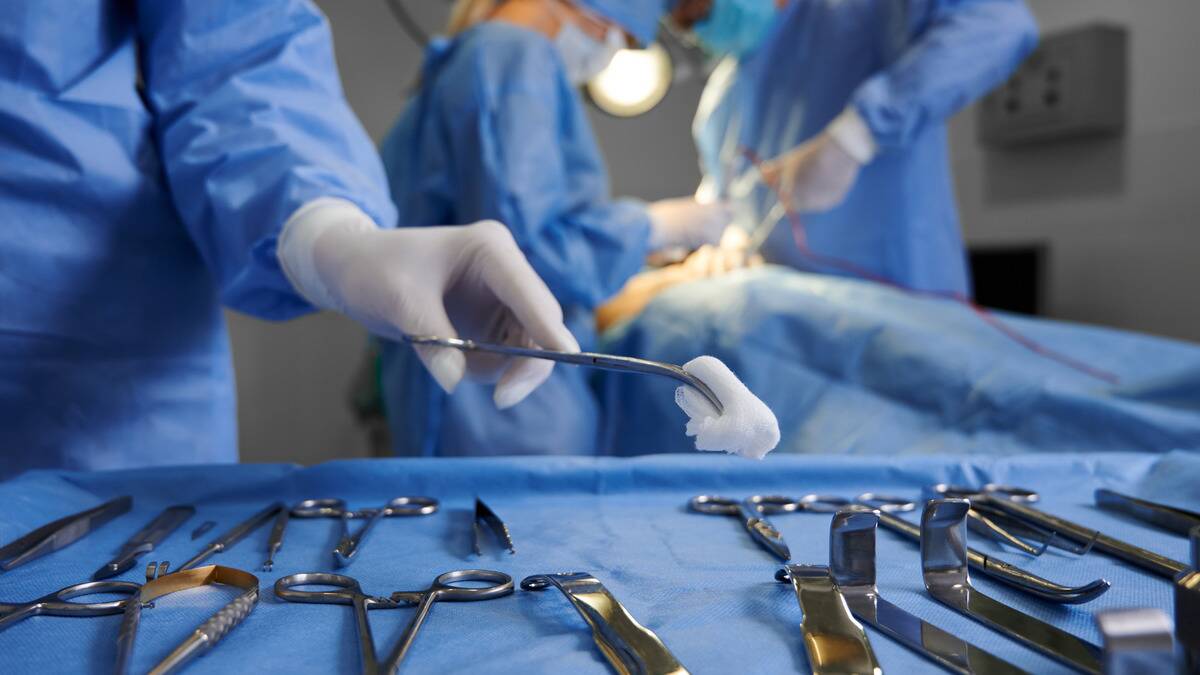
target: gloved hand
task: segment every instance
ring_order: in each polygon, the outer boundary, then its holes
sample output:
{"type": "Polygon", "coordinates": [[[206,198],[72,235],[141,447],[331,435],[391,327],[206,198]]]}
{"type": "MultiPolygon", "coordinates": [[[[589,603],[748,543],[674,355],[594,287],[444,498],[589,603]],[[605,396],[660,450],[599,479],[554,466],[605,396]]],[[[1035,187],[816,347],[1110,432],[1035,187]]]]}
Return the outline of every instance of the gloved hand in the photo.
{"type": "Polygon", "coordinates": [[[724,202],[702,203],[691,196],[662,200],[651,203],[647,208],[651,222],[651,234],[650,247],[653,251],[673,247],[682,247],[690,250],[706,244],[716,243],[732,218],[731,208],[724,202]]]}
{"type": "MultiPolygon", "coordinates": [[[[579,345],[564,324],[561,307],[515,244],[508,230],[496,221],[484,221],[467,226],[381,229],[355,205],[342,199],[322,198],[305,205],[289,218],[279,238],[277,254],[286,275],[300,294],[318,307],[335,310],[359,322],[379,336],[399,340],[406,334],[472,338],[483,341],[578,352],[579,345]]],[[[457,349],[422,346],[416,348],[422,362],[442,388],[451,393],[467,371],[475,378],[498,381],[492,398],[501,410],[520,402],[549,376],[554,363],[535,359],[515,359],[489,354],[465,354],[457,349]]]]}
{"type": "Polygon", "coordinates": [[[853,186],[861,167],[870,161],[878,150],[868,128],[853,107],[849,107],[818,135],[795,148],[763,164],[762,177],[765,182],[777,190],[785,206],[794,212],[823,212],[840,205],[853,186]]]}

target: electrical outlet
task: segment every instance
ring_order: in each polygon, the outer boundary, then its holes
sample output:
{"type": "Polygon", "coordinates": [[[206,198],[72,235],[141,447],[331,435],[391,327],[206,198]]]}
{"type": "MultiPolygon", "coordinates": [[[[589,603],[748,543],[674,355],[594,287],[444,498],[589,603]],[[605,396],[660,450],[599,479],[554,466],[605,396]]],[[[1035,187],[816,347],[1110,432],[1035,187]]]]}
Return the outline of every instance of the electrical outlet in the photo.
{"type": "Polygon", "coordinates": [[[985,97],[978,109],[978,139],[984,145],[1001,147],[1078,137],[1121,135],[1125,130],[1127,99],[1127,28],[1113,25],[1091,25],[1044,36],[1038,47],[1021,65],[1008,81],[985,97]]]}

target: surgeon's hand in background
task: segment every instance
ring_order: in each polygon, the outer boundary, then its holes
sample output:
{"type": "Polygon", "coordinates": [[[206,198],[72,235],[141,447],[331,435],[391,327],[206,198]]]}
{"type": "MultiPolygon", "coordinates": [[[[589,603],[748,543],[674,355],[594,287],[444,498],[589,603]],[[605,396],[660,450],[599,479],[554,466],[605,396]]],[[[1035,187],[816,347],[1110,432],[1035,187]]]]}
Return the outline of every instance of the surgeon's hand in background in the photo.
{"type": "Polygon", "coordinates": [[[827,211],[841,204],[852,188],[862,167],[871,161],[877,152],[877,147],[869,129],[855,110],[849,107],[816,136],[787,152],[763,164],[761,170],[763,181],[777,190],[784,204],[789,210],[798,213],[827,211]]]}
{"type": "Polygon", "coordinates": [[[733,218],[728,203],[717,201],[707,203],[699,201],[694,197],[689,196],[656,201],[647,206],[651,224],[650,251],[677,248],[692,250],[708,244],[716,244],[733,218]]]}
{"type": "MultiPolygon", "coordinates": [[[[466,226],[381,229],[355,205],[342,199],[321,198],[301,208],[287,221],[279,240],[277,256],[294,288],[315,306],[343,313],[382,337],[400,340],[406,335],[473,338],[477,340],[566,351],[579,351],[579,344],[565,326],[560,305],[520,251],[506,227],[492,220],[466,226]]],[[[450,393],[468,372],[474,379],[497,380],[493,399],[499,408],[508,408],[522,400],[548,378],[554,363],[535,359],[515,359],[488,354],[465,354],[457,349],[417,346],[420,359],[442,388],[450,393]]]]}

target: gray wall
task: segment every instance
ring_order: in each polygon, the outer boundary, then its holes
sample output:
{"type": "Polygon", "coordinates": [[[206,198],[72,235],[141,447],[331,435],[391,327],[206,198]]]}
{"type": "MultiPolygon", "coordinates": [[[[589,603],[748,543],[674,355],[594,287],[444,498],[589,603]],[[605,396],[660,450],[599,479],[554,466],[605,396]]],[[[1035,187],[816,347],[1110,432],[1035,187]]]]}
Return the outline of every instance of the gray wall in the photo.
{"type": "MultiPolygon", "coordinates": [[[[1198,188],[1193,158],[1200,156],[1200,88],[1194,71],[1200,52],[1194,29],[1200,24],[1200,2],[1180,0],[1134,3],[1120,0],[1035,0],[1030,4],[1046,31],[1099,19],[1115,20],[1131,27],[1131,130],[1124,140],[1053,145],[1008,153],[984,152],[974,141],[974,111],[960,115],[950,124],[953,161],[966,236],[970,243],[1048,241],[1052,247],[1047,307],[1050,315],[1200,340],[1200,318],[1188,297],[1200,280],[1195,260],[1200,241],[1193,229],[1198,188]]],[[[326,314],[277,325],[231,315],[238,383],[242,457],[248,461],[314,461],[367,454],[365,434],[356,427],[347,405],[347,392],[362,358],[366,335],[349,321],[326,314]]],[[[402,106],[404,93],[419,68],[420,52],[398,27],[381,0],[317,0],[331,20],[346,94],[371,136],[379,141],[402,106]]],[[[689,127],[702,83],[693,82],[677,86],[660,108],[634,121],[592,115],[610,166],[614,193],[654,199],[691,192],[699,178],[689,127]]],[[[409,1],[427,25],[437,25],[446,4],[432,0],[409,1]]]]}

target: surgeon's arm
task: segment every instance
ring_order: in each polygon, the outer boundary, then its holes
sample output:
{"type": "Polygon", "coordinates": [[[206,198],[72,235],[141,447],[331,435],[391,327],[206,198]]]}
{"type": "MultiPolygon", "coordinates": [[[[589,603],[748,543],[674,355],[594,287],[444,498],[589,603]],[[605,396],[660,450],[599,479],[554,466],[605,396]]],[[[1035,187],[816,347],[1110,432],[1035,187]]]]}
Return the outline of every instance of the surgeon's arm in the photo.
{"type": "MultiPolygon", "coordinates": [[[[596,156],[590,130],[581,117],[574,117],[568,105],[572,92],[558,88],[545,71],[545,62],[532,64],[528,59],[511,64],[506,73],[515,83],[503,86],[498,101],[478,101],[476,109],[456,115],[453,111],[444,111],[454,122],[448,134],[455,158],[455,209],[459,220],[494,218],[506,224],[535,269],[564,305],[592,309],[617,292],[642,266],[648,249],[649,221],[644,205],[628,200],[610,200],[605,170],[587,160],[596,156]],[[564,134],[564,124],[574,130],[564,134]]],[[[548,51],[543,58],[554,58],[548,51]]]]}
{"type": "Polygon", "coordinates": [[[851,104],[869,128],[872,139],[881,149],[905,145],[931,125],[941,122],[1004,80],[1036,45],[1038,26],[1022,0],[909,0],[899,4],[907,7],[906,21],[913,32],[913,40],[906,52],[888,68],[865,81],[852,96],[851,104]]]}
{"type": "Polygon", "coordinates": [[[329,28],[321,13],[307,0],[205,0],[197,2],[141,0],[136,8],[145,92],[154,114],[159,157],[177,209],[219,287],[222,301],[236,309],[266,318],[287,318],[313,309],[283,275],[275,250],[280,228],[302,206],[323,197],[339,198],[357,206],[378,225],[391,227],[396,219],[376,150],[344,100],[336,70],[329,28]]]}

